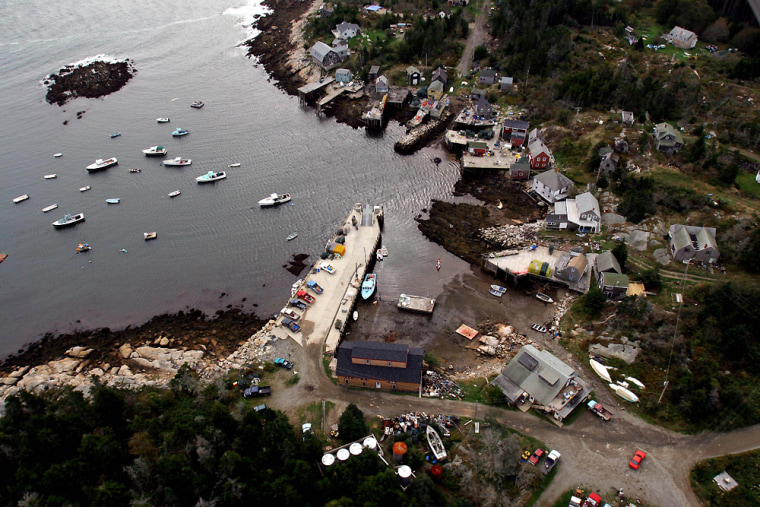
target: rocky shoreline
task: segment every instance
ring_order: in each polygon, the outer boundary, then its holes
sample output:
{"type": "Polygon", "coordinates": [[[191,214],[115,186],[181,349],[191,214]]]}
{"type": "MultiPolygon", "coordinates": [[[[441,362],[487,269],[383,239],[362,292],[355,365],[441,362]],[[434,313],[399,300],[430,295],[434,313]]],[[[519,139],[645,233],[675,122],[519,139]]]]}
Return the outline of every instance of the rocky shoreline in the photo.
{"type": "Polygon", "coordinates": [[[48,88],[46,99],[48,103],[62,106],[70,100],[79,97],[96,98],[111,94],[122,88],[134,75],[136,71],[131,60],[128,59],[124,61],[116,62],[95,61],[85,65],[68,65],[60,69],[58,73],[47,76],[43,82],[48,88]]]}

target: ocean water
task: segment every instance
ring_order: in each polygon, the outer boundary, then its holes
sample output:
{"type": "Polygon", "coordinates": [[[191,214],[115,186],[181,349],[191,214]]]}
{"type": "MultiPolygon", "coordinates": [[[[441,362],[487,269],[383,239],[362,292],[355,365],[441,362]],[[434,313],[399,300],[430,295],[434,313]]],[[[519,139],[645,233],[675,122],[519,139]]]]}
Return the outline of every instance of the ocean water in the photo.
{"type": "Polygon", "coordinates": [[[256,2],[228,0],[55,2],[39,0],[13,0],[0,3],[0,206],[0,251],[10,255],[0,267],[0,358],[45,334],[107,326],[113,328],[144,322],[154,315],[194,307],[210,313],[233,304],[264,316],[277,311],[287,299],[294,277],[282,267],[295,253],[308,253],[315,262],[325,243],[355,203],[383,205],[387,214],[384,241],[391,254],[378,268],[380,293],[394,297],[400,292],[435,296],[450,277],[470,270],[468,265],[423,238],[413,218],[434,199],[448,199],[460,169],[439,147],[426,148],[409,157],[396,154],[392,145],[405,133],[402,127],[391,123],[382,135],[370,135],[321,117],[275,87],[262,68],[255,66],[240,43],[255,34],[249,24],[266,10],[256,2]],[[43,79],[63,66],[96,58],[134,61],[136,75],[122,90],[101,99],[76,99],[61,107],[45,103],[43,79]],[[192,158],[190,167],[163,167],[160,158],[146,158],[140,150],[157,144],[167,147],[170,157],[192,158]],[[274,192],[293,194],[293,205],[261,210],[256,201],[274,192]],[[87,221],[69,229],[55,230],[50,223],[68,213],[84,212],[87,221]],[[90,175],[84,168],[97,158],[118,157],[119,165],[90,175]],[[227,170],[228,179],[209,185],[197,185],[194,178],[211,170],[227,170]],[[191,131],[185,138],[171,138],[171,132],[180,126],[191,131]],[[91,253],[74,253],[79,242],[90,243],[91,253]],[[142,233],[156,230],[159,239],[145,243],[142,233]],[[15,205],[12,198],[27,193],[31,199],[15,205]],[[188,106],[196,99],[207,104],[199,111],[188,106]],[[41,208],[57,202],[59,209],[43,214],[41,208]],[[171,124],[156,124],[156,117],[171,117],[171,124]],[[433,269],[436,257],[444,263],[440,273],[433,269]],[[106,198],[121,198],[119,205],[106,205],[106,198]],[[286,236],[296,230],[298,239],[287,243],[286,236]],[[175,189],[182,193],[172,200],[166,195],[175,189]],[[434,156],[445,159],[439,166],[432,162],[434,156]],[[42,179],[48,173],[57,173],[57,179],[42,179]],[[87,184],[93,189],[82,193],[77,190],[87,184]]]}

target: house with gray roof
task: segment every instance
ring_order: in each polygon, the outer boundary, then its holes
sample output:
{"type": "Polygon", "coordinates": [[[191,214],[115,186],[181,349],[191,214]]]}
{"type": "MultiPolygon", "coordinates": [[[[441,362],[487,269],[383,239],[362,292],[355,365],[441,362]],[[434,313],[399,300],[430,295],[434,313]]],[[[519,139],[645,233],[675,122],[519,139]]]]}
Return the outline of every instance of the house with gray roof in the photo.
{"type": "Polygon", "coordinates": [[[492,69],[485,69],[480,71],[478,83],[482,84],[493,85],[496,81],[496,71],[492,69]]]}
{"type": "Polygon", "coordinates": [[[319,41],[310,48],[310,54],[315,63],[324,69],[328,70],[336,66],[342,62],[342,60],[338,52],[323,42],[319,41]]]}
{"type": "Polygon", "coordinates": [[[720,253],[717,247],[716,236],[716,229],[696,226],[687,226],[678,224],[670,225],[669,232],[671,253],[675,261],[680,261],[687,262],[693,260],[697,262],[714,263],[718,261],[720,253]]]}
{"type": "Polygon", "coordinates": [[[601,227],[600,220],[601,216],[598,202],[594,195],[589,192],[585,192],[572,199],[556,202],[554,208],[554,212],[547,214],[545,221],[547,229],[564,229],[595,234],[600,232],[601,227]]]}
{"type": "Polygon", "coordinates": [[[534,404],[540,406],[542,410],[552,414],[555,419],[563,420],[590,395],[590,386],[580,379],[573,369],[546,350],[539,350],[532,345],[524,345],[491,384],[500,388],[509,402],[514,404],[521,403],[528,396],[534,404]]]}
{"type": "Polygon", "coordinates": [[[381,93],[387,93],[389,88],[388,87],[388,78],[384,75],[382,75],[377,78],[375,82],[375,86],[376,92],[381,93]]]}
{"type": "Polygon", "coordinates": [[[572,252],[562,252],[555,266],[555,276],[560,279],[573,283],[578,283],[583,276],[588,263],[585,254],[572,252]]]}
{"type": "Polygon", "coordinates": [[[487,96],[487,90],[474,87],[473,87],[470,94],[470,98],[475,101],[479,100],[482,96],[483,97],[487,96]]]}
{"type": "Polygon", "coordinates": [[[529,145],[537,139],[542,139],[541,133],[540,132],[538,128],[533,128],[528,134],[527,144],[529,145]]]}
{"type": "Polygon", "coordinates": [[[422,376],[422,363],[424,355],[423,349],[396,343],[352,341],[341,343],[336,352],[337,363],[336,374],[340,384],[347,386],[418,392],[420,388],[422,376]]]}
{"type": "Polygon", "coordinates": [[[509,142],[514,147],[520,146],[525,143],[530,124],[526,121],[509,119],[504,121],[501,133],[501,137],[509,142]]]}
{"type": "Polygon", "coordinates": [[[614,255],[610,250],[606,250],[596,256],[596,270],[598,273],[607,272],[613,273],[622,274],[622,270],[620,265],[618,261],[614,255]]]}
{"type": "Polygon", "coordinates": [[[555,170],[550,170],[537,175],[533,179],[532,185],[531,189],[547,202],[552,203],[562,200],[566,198],[570,189],[574,187],[574,183],[567,177],[555,170]]]}
{"type": "Polygon", "coordinates": [[[682,134],[671,125],[664,122],[655,126],[654,138],[655,138],[657,150],[665,153],[670,154],[681,149],[684,145],[682,134]]]}
{"type": "Polygon", "coordinates": [[[421,72],[417,68],[413,66],[408,66],[406,72],[407,82],[409,86],[416,86],[420,83],[421,79],[421,72]]]}
{"type": "Polygon", "coordinates": [[[350,69],[337,69],[335,74],[335,78],[336,82],[341,83],[349,83],[353,79],[353,75],[350,69]]]}
{"type": "Polygon", "coordinates": [[[339,55],[342,61],[345,61],[349,56],[349,46],[347,40],[337,38],[332,41],[332,47],[335,52],[339,55]]]}
{"type": "Polygon", "coordinates": [[[663,36],[666,40],[668,42],[681,49],[690,49],[694,48],[698,40],[698,38],[695,33],[678,26],[675,26],[669,33],[663,36]]]}
{"type": "Polygon", "coordinates": [[[525,180],[529,179],[531,171],[529,161],[525,157],[521,157],[521,158],[515,161],[510,167],[510,180],[525,180]]]}
{"type": "Polygon", "coordinates": [[[354,37],[358,34],[360,30],[360,26],[356,24],[352,23],[347,23],[344,19],[344,21],[337,25],[332,31],[333,35],[337,38],[347,40],[354,37]]]}
{"type": "Polygon", "coordinates": [[[374,81],[379,76],[380,72],[380,66],[378,65],[372,65],[369,70],[368,75],[369,82],[370,81],[374,81]]]}
{"type": "Polygon", "coordinates": [[[629,279],[627,275],[623,274],[607,272],[600,272],[598,279],[598,286],[606,297],[613,300],[621,300],[626,297],[628,291],[629,279]]]}
{"type": "Polygon", "coordinates": [[[439,67],[432,73],[431,82],[436,81],[440,81],[443,85],[444,89],[448,83],[448,75],[444,68],[439,67]]]}
{"type": "Polygon", "coordinates": [[[444,91],[444,86],[442,82],[438,81],[434,81],[427,87],[427,98],[430,100],[440,100],[443,95],[444,91]]]}
{"type": "Polygon", "coordinates": [[[481,96],[478,100],[475,106],[475,110],[477,115],[490,119],[493,115],[492,106],[485,96],[481,96]]]}
{"type": "Polygon", "coordinates": [[[615,171],[620,158],[618,154],[613,151],[608,145],[600,150],[600,155],[601,159],[599,169],[600,174],[608,175],[615,171]]]}
{"type": "Polygon", "coordinates": [[[506,77],[504,76],[500,78],[499,85],[499,89],[502,91],[508,91],[512,89],[513,85],[513,78],[511,77],[506,77]]]}

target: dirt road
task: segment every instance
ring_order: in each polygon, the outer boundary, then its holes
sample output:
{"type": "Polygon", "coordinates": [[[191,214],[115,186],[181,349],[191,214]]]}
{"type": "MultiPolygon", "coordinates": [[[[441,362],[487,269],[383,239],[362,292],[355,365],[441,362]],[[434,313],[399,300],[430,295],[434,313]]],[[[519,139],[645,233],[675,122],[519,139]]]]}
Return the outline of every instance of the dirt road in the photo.
{"type": "Polygon", "coordinates": [[[475,22],[469,25],[469,35],[459,63],[457,66],[457,70],[460,76],[466,76],[471,68],[474,50],[477,46],[485,44],[489,38],[488,30],[486,27],[487,14],[489,11],[490,2],[485,0],[481,11],[475,22]]]}

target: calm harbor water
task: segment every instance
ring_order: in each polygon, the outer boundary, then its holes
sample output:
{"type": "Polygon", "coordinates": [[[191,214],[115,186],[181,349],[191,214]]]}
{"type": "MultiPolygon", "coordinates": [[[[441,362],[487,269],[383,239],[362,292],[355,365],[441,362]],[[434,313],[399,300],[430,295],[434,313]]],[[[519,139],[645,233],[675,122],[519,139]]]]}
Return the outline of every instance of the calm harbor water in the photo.
{"type": "Polygon", "coordinates": [[[282,267],[294,253],[309,253],[315,261],[326,241],[356,202],[383,205],[387,214],[384,241],[391,255],[378,269],[380,291],[394,298],[400,291],[435,296],[448,279],[470,267],[420,235],[413,218],[435,198],[448,200],[459,169],[437,148],[427,148],[407,158],[394,154],[393,145],[405,131],[392,123],[382,136],[373,136],[320,117],[277,89],[238,44],[250,36],[251,16],[265,11],[256,3],[231,0],[96,2],[16,0],[0,3],[0,163],[0,207],[4,218],[0,231],[0,251],[10,255],[0,267],[0,358],[49,332],[140,324],[154,315],[190,307],[211,312],[233,305],[267,315],[280,309],[295,278],[282,267]],[[76,99],[62,107],[46,104],[41,79],[65,65],[99,55],[133,61],[138,74],[120,91],[100,99],[76,99]],[[145,158],[140,150],[155,145],[165,145],[170,157],[192,158],[191,167],[162,167],[160,158],[145,158]],[[294,205],[262,210],[255,203],[272,192],[291,192],[294,205]],[[66,214],[84,211],[86,222],[65,230],[55,230],[50,223],[66,214]],[[118,166],[90,175],[85,169],[95,158],[118,157],[118,166]],[[208,171],[225,169],[228,179],[209,185],[197,185],[194,178],[208,171]],[[191,131],[185,138],[171,138],[171,132],[180,126],[191,131]],[[91,253],[74,253],[79,242],[90,243],[91,253]],[[145,243],[142,232],[156,231],[159,239],[145,243]],[[18,205],[11,200],[23,193],[31,198],[18,205]],[[204,100],[204,109],[188,107],[193,100],[204,100]],[[41,209],[55,202],[60,208],[46,214],[41,209]],[[171,124],[156,124],[156,117],[171,117],[171,124]],[[121,198],[119,205],[106,205],[106,198],[121,198]],[[444,263],[440,273],[433,268],[437,257],[444,263]],[[179,189],[182,195],[170,200],[167,193],[179,189]],[[287,243],[286,236],[296,230],[298,239],[287,243]],[[438,166],[430,161],[437,155],[445,160],[438,166]],[[42,179],[48,173],[57,173],[57,179],[42,179]],[[78,188],[87,185],[93,189],[80,194],[78,188]]]}

